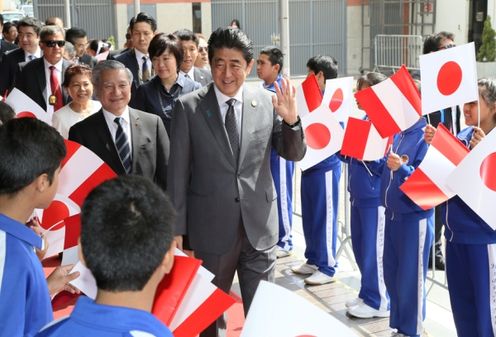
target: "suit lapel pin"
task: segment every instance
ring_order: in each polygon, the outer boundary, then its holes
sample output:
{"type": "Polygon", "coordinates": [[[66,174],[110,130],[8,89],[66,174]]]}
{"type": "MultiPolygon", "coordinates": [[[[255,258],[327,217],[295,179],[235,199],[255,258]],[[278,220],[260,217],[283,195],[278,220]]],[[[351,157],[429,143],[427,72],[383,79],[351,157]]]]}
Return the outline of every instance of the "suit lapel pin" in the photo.
{"type": "Polygon", "coordinates": [[[251,106],[255,108],[258,104],[256,100],[252,100],[251,102],[251,106]]]}

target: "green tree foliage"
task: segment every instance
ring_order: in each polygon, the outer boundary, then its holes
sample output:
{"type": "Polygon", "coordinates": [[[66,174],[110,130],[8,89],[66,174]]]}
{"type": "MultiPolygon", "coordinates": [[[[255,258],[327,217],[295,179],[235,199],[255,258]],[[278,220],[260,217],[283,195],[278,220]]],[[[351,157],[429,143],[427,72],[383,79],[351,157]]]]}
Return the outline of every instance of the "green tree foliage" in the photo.
{"type": "Polygon", "coordinates": [[[495,39],[496,35],[496,31],[492,28],[490,16],[487,16],[483,27],[482,38],[482,44],[478,52],[477,57],[477,61],[487,62],[491,62],[495,61],[496,57],[496,41],[495,39]]]}

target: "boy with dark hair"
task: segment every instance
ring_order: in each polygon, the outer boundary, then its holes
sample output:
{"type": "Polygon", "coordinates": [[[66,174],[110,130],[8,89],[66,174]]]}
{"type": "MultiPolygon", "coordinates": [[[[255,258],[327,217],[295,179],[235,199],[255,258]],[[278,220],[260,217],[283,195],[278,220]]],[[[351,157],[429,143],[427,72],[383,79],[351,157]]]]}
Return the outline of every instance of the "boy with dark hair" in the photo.
{"type": "Polygon", "coordinates": [[[174,220],[174,211],[168,197],[151,180],[138,176],[122,176],[106,182],[95,188],[88,196],[83,205],[80,245],[81,259],[91,271],[96,281],[98,289],[97,296],[94,301],[86,297],[80,297],[71,315],[67,318],[47,326],[38,333],[38,337],[54,337],[71,336],[76,337],[97,336],[101,337],[126,336],[172,337],[171,331],[150,313],[157,287],[164,275],[169,273],[173,265],[175,244],[173,244],[172,224],[174,220]]]}
{"type": "Polygon", "coordinates": [[[54,198],[57,189],[60,164],[66,153],[63,139],[55,129],[36,119],[22,118],[10,120],[0,127],[0,262],[0,318],[0,335],[12,337],[23,336],[32,336],[44,325],[53,319],[49,293],[41,264],[35,253],[35,248],[42,249],[42,239],[31,229],[25,225],[31,216],[35,208],[46,208],[54,198]]]}
{"type": "MultiPolygon", "coordinates": [[[[304,264],[292,268],[292,272],[309,276],[303,281],[310,285],[319,285],[332,282],[336,269],[337,263],[335,259],[336,253],[338,200],[339,192],[339,182],[341,174],[341,163],[339,157],[335,154],[302,172],[301,185],[302,217],[304,234],[306,245],[305,256],[307,260],[304,264]]],[[[324,93],[326,80],[337,78],[338,68],[336,60],[330,56],[317,55],[308,60],[307,65],[309,75],[313,73],[316,77],[320,90],[324,93]]]]}
{"type": "Polygon", "coordinates": [[[190,30],[186,29],[182,29],[173,33],[179,38],[183,52],[183,60],[180,66],[180,73],[188,77],[204,86],[208,84],[212,81],[212,77],[210,72],[205,69],[194,67],[195,62],[198,56],[199,58],[199,53],[198,49],[199,41],[198,37],[190,30]]]}
{"type": "MultiPolygon", "coordinates": [[[[277,193],[277,201],[279,221],[279,240],[277,244],[276,257],[282,258],[290,255],[293,247],[291,231],[292,227],[292,193],[293,189],[292,182],[294,171],[294,162],[286,160],[278,155],[276,149],[271,149],[271,171],[277,193]]],[[[281,50],[274,46],[269,46],[261,49],[256,68],[258,77],[263,80],[262,86],[266,89],[274,93],[276,92],[275,85],[276,81],[281,88],[282,77],[281,73],[283,66],[283,55],[281,50]]]]}

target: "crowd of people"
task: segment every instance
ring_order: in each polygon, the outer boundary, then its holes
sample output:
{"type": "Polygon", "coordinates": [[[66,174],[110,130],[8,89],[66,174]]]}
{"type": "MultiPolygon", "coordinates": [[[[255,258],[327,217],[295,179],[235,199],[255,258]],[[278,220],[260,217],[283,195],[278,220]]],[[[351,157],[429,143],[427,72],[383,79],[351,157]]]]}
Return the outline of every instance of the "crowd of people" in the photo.
{"type": "MultiPolygon", "coordinates": [[[[246,315],[260,280],[274,281],[275,260],[292,254],[292,203],[294,166],[306,153],[303,127],[296,108],[294,87],[282,74],[284,55],[278,47],[268,46],[254,56],[253,43],[235,21],[214,31],[209,38],[183,28],[171,33],[157,32],[157,20],[142,11],[130,20],[124,49],[113,50],[106,40],[89,40],[85,30],[76,26],[65,30],[60,18],[48,18],[44,25],[35,18],[26,17],[14,24],[3,24],[0,48],[0,91],[4,96],[17,88],[52,116],[52,128],[39,120],[19,118],[4,102],[0,106],[0,204],[0,336],[109,336],[114,332],[141,331],[153,336],[169,336],[172,332],[150,314],[157,283],[172,269],[175,246],[202,260],[205,267],[215,275],[213,283],[228,293],[237,272],[246,315]],[[92,190],[82,209],[81,256],[97,281],[98,293],[95,302],[81,296],[69,318],[52,323],[50,297],[62,290],[78,292],[67,283],[78,276],[69,266],[59,267],[46,281],[40,263],[44,249],[33,213],[34,208],[46,208],[56,195],[61,162],[65,155],[64,138],[77,142],[95,152],[119,177],[92,190]],[[246,79],[254,66],[261,81],[259,86],[246,85],[246,79]],[[95,56],[108,51],[106,59],[100,60],[95,56]]],[[[336,258],[338,196],[343,162],[347,163],[353,252],[362,277],[358,297],[346,303],[348,315],[358,318],[389,317],[394,336],[421,336],[425,317],[425,278],[429,264],[444,270],[441,234],[445,226],[447,274],[452,308],[458,336],[495,336],[493,276],[489,262],[494,254],[495,232],[457,196],[434,210],[422,210],[399,189],[424,158],[439,123],[443,123],[471,150],[496,126],[496,80],[480,79],[480,121],[476,101],[463,106],[466,129],[460,130],[460,111],[447,109],[431,114],[395,136],[389,153],[378,161],[361,161],[336,153],[302,172],[301,184],[302,216],[306,247],[304,264],[291,267],[294,273],[304,275],[307,286],[333,282],[338,265],[336,258]],[[434,241],[437,253],[429,256],[434,241]]],[[[327,81],[338,77],[338,61],[331,56],[315,55],[306,62],[308,73],[314,75],[323,94],[327,81]]],[[[424,54],[454,46],[453,35],[442,31],[425,39],[424,54]]],[[[386,80],[386,75],[373,72],[357,78],[357,92],[386,80]]],[[[201,336],[216,336],[226,323],[222,317],[204,331],[201,336]]]]}

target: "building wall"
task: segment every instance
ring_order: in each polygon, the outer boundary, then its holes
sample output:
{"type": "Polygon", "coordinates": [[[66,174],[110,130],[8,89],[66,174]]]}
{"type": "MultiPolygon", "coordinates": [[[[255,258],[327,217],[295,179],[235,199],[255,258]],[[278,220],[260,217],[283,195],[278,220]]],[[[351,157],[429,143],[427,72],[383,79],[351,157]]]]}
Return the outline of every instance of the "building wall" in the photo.
{"type": "Polygon", "coordinates": [[[361,2],[348,0],[347,5],[347,18],[348,16],[347,25],[347,66],[346,73],[349,75],[355,75],[360,73],[360,68],[362,64],[362,43],[364,42],[368,44],[368,41],[362,41],[362,9],[361,2]]]}
{"type": "MultiPolygon", "coordinates": [[[[143,5],[147,6],[154,5],[154,13],[156,17],[158,27],[156,28],[160,32],[170,33],[183,28],[192,29],[193,24],[192,3],[201,3],[202,19],[202,33],[207,36],[211,33],[211,5],[210,0],[198,0],[194,1],[190,0],[141,0],[142,10],[144,10],[143,5]]],[[[125,43],[125,36],[130,19],[128,15],[128,7],[134,4],[134,0],[114,0],[115,4],[115,8],[116,28],[118,45],[121,46],[125,43]]]]}
{"type": "Polygon", "coordinates": [[[470,3],[469,0],[437,0],[435,32],[446,31],[454,33],[457,44],[462,44],[468,42],[469,20],[469,7],[470,3]]]}

